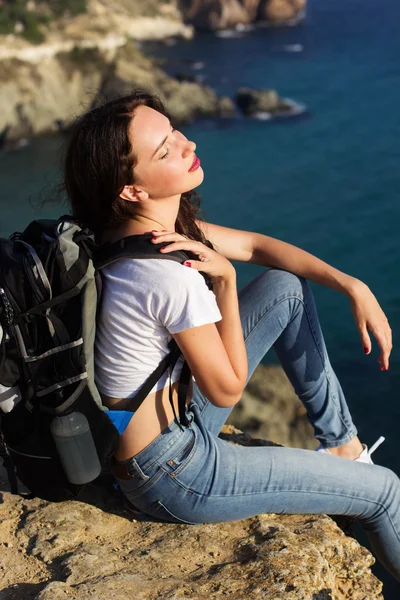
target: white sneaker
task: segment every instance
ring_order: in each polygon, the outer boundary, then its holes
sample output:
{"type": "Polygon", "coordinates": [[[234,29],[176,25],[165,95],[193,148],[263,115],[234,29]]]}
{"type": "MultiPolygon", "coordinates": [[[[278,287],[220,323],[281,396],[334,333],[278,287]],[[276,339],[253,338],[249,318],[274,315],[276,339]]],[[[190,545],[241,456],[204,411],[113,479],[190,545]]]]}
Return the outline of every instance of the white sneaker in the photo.
{"type": "MultiPolygon", "coordinates": [[[[373,445],[369,451],[368,448],[364,443],[363,446],[363,450],[359,456],[354,460],[357,462],[361,462],[369,464],[374,464],[371,458],[371,454],[382,444],[385,439],[382,435],[373,445]]],[[[316,449],[316,451],[321,452],[327,454],[332,454],[327,447],[326,449],[320,445],[316,449]]]]}

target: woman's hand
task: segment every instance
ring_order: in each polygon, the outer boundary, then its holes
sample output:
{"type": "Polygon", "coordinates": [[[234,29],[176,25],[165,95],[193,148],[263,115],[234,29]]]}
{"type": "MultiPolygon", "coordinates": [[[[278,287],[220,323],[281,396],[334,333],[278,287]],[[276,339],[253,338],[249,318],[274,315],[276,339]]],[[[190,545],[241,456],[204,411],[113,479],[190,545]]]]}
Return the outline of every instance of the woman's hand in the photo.
{"type": "Polygon", "coordinates": [[[198,256],[199,260],[193,260],[185,261],[184,265],[206,273],[214,283],[219,280],[225,280],[235,276],[236,272],[231,262],[223,256],[200,242],[188,239],[184,236],[175,232],[161,231],[152,230],[153,237],[152,242],[156,244],[167,242],[173,242],[160,249],[161,254],[167,253],[171,251],[181,250],[190,252],[198,256]]]}
{"type": "Polygon", "coordinates": [[[349,294],[352,312],[358,328],[365,353],[368,354],[371,352],[371,341],[368,330],[375,336],[381,351],[378,360],[381,370],[389,370],[389,358],[392,347],[392,332],[387,318],[369,287],[358,279],[349,294]]]}

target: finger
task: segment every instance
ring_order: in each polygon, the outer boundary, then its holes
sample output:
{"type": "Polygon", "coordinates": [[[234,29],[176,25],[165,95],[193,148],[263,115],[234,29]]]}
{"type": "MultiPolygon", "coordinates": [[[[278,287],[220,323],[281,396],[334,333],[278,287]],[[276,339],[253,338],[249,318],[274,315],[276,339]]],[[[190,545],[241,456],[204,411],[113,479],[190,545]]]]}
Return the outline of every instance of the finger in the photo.
{"type": "Polygon", "coordinates": [[[175,236],[182,235],[175,231],[163,230],[154,230],[151,232],[154,236],[155,237],[163,237],[167,235],[177,235],[175,236]]]}
{"type": "Polygon", "coordinates": [[[360,328],[360,334],[361,340],[365,354],[370,354],[371,350],[371,340],[366,327],[365,325],[364,327],[360,328]]]}
{"type": "MultiPolygon", "coordinates": [[[[177,250],[187,250],[191,251],[196,254],[198,254],[202,251],[202,247],[201,243],[191,240],[185,240],[184,239],[171,243],[164,247],[160,248],[160,252],[165,253],[177,250]]],[[[167,241],[166,239],[162,242],[167,241]]]]}
{"type": "Polygon", "coordinates": [[[189,261],[184,261],[183,265],[190,268],[195,269],[199,271],[205,271],[204,267],[204,263],[203,263],[199,261],[191,260],[189,261]]]}
{"type": "Polygon", "coordinates": [[[373,332],[377,340],[380,347],[381,351],[378,361],[380,365],[381,370],[389,370],[389,358],[391,353],[392,347],[392,333],[391,329],[387,320],[386,320],[384,324],[378,329],[373,332]]]}
{"type": "Polygon", "coordinates": [[[391,331],[385,333],[386,342],[386,346],[388,350],[388,355],[390,356],[392,348],[392,338],[391,331]]]}
{"type": "Polygon", "coordinates": [[[378,359],[379,365],[380,365],[380,369],[383,371],[389,370],[389,353],[385,351],[383,351],[378,359]]]}
{"type": "Polygon", "coordinates": [[[381,360],[380,362],[382,371],[383,370],[389,370],[390,366],[389,361],[392,348],[392,344],[391,331],[390,332],[386,332],[385,339],[385,346],[381,354],[381,360]]]}
{"type": "Polygon", "coordinates": [[[153,237],[151,241],[156,244],[158,244],[170,241],[186,240],[187,238],[184,236],[175,232],[169,232],[161,233],[160,231],[160,235],[156,235],[152,232],[153,237]]]}
{"type": "Polygon", "coordinates": [[[374,334],[376,338],[381,351],[378,361],[380,365],[381,370],[389,370],[389,358],[391,349],[385,334],[381,332],[375,332],[374,334]]]}

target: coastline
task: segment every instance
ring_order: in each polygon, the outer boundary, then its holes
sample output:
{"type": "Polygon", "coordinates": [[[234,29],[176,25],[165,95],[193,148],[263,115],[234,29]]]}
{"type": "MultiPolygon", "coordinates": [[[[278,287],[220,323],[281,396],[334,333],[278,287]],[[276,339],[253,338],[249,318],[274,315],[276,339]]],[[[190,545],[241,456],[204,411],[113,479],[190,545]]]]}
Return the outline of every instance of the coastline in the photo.
{"type": "MultiPolygon", "coordinates": [[[[177,38],[189,40],[195,36],[195,27],[201,25],[194,5],[185,10],[172,0],[161,3],[145,3],[139,8],[119,0],[111,8],[100,0],[88,0],[88,11],[73,17],[62,17],[51,22],[42,32],[46,36],[43,43],[35,45],[15,34],[0,35],[0,149],[15,149],[26,145],[31,137],[66,131],[78,114],[102,101],[139,87],[158,93],[177,123],[186,122],[200,116],[233,116],[235,109],[232,99],[224,97],[218,98],[214,90],[201,83],[201,76],[192,81],[167,76],[154,60],[144,54],[140,44],[145,41],[162,41],[170,44],[177,38]]],[[[240,34],[255,27],[267,25],[262,19],[270,18],[270,24],[294,24],[293,19],[275,19],[274,0],[260,3],[259,12],[239,10],[239,5],[229,6],[222,0],[224,20],[217,23],[213,21],[213,3],[207,9],[207,27],[219,35],[233,26],[240,34]]],[[[301,105],[281,99],[282,114],[278,115],[276,107],[274,116],[294,116],[304,112],[301,105]]],[[[296,0],[296,18],[304,18],[305,0],[296,0]]]]}

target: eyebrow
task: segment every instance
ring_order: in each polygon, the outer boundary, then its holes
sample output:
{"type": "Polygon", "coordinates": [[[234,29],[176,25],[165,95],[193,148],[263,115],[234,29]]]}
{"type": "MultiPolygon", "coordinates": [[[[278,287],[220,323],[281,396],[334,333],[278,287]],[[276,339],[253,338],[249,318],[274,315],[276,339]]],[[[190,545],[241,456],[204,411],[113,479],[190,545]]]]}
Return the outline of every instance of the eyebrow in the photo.
{"type": "MultiPolygon", "coordinates": [[[[159,150],[160,150],[167,140],[169,136],[169,133],[164,139],[157,147],[152,156],[152,158],[156,155],[159,150]]],[[[170,126],[172,129],[172,125],[170,122],[170,126]]]]}

